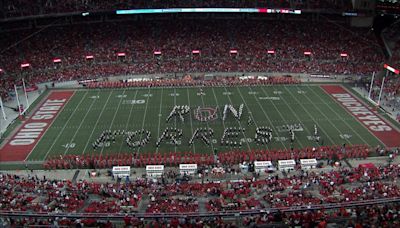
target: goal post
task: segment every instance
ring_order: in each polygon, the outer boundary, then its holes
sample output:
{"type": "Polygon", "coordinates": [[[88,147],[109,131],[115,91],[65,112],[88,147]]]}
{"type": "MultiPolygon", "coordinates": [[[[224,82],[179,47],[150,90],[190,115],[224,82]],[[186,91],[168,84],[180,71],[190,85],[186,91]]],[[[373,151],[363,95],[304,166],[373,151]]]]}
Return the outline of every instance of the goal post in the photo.
{"type": "Polygon", "coordinates": [[[0,103],[2,115],[2,118],[5,120],[7,120],[7,117],[5,113],[3,102],[1,96],[0,97],[0,103]]]}
{"type": "Polygon", "coordinates": [[[371,99],[371,94],[374,82],[375,72],[373,72],[371,81],[370,86],[368,97],[368,99],[371,99]]]}

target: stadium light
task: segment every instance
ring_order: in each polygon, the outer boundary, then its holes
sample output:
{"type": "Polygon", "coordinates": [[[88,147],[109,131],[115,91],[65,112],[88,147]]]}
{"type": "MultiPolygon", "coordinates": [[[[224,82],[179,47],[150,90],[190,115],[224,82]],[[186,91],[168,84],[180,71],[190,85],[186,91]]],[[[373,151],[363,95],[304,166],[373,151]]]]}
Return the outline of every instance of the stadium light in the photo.
{"type": "Polygon", "coordinates": [[[154,55],[161,55],[161,51],[154,51],[154,55]]]}
{"type": "Polygon", "coordinates": [[[343,57],[348,57],[348,54],[346,53],[341,53],[340,56],[343,57]]]}
{"type": "Polygon", "coordinates": [[[88,60],[93,59],[95,57],[92,55],[86,55],[85,59],[86,58],[88,60]]]}
{"type": "Polygon", "coordinates": [[[30,63],[23,63],[22,65],[21,63],[21,68],[25,68],[30,67],[30,63]]]}
{"type": "Polygon", "coordinates": [[[231,49],[230,52],[230,54],[237,54],[239,52],[237,50],[233,49],[231,49]]]}
{"type": "Polygon", "coordinates": [[[3,73],[3,69],[0,68],[0,73],[3,73]]]}
{"type": "Polygon", "coordinates": [[[300,14],[303,12],[299,9],[269,8],[163,8],[159,9],[139,9],[117,10],[114,12],[118,15],[127,14],[150,14],[171,13],[252,13],[285,14],[300,14]]]}
{"type": "Polygon", "coordinates": [[[126,55],[126,53],[124,52],[118,52],[117,55],[119,57],[125,57],[126,55]]]}
{"type": "Polygon", "coordinates": [[[54,58],[53,61],[53,63],[61,63],[61,59],[59,58],[54,58]]]}
{"type": "Polygon", "coordinates": [[[392,67],[387,64],[384,64],[384,68],[398,75],[400,71],[399,70],[392,67]]]}
{"type": "Polygon", "coordinates": [[[200,54],[200,50],[192,50],[192,54],[200,54]]]}
{"type": "Polygon", "coordinates": [[[268,50],[267,53],[270,54],[275,54],[275,51],[273,50],[268,50]]]}
{"type": "Polygon", "coordinates": [[[311,55],[311,52],[309,51],[305,51],[304,54],[305,55],[307,56],[311,55]]]}

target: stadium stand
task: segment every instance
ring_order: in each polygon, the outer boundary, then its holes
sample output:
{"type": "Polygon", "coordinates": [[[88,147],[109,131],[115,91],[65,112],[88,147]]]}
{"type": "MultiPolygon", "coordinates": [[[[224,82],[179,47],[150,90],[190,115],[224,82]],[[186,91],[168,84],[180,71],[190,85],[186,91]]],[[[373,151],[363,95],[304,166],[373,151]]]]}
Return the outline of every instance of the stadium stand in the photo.
{"type": "Polygon", "coordinates": [[[364,75],[379,69],[383,56],[372,35],[365,35],[365,29],[353,29],[350,33],[345,24],[322,22],[298,21],[266,23],[255,20],[188,20],[168,21],[144,21],[133,24],[125,23],[92,24],[89,29],[84,25],[73,25],[66,27],[50,27],[28,39],[17,47],[11,48],[15,41],[24,39],[36,30],[28,30],[6,33],[1,39],[1,49],[5,50],[0,56],[0,64],[3,76],[1,80],[3,95],[11,89],[17,78],[24,76],[29,85],[49,81],[62,81],[103,77],[113,75],[170,73],[213,72],[277,72],[323,74],[351,74],[364,75]],[[30,63],[29,69],[21,69],[21,63],[30,63]],[[126,57],[117,57],[118,52],[126,52],[126,57]],[[199,56],[193,56],[192,50],[200,50],[199,56]],[[304,51],[312,51],[310,58],[304,55],[304,51]],[[62,63],[53,63],[54,58],[59,58],[62,63]],[[155,50],[162,51],[160,56],[154,55],[155,50]],[[236,50],[238,54],[229,54],[230,49],[236,50]],[[339,56],[343,51],[347,54],[346,58],[339,56]],[[276,53],[270,55],[266,52],[270,49],[276,53]],[[84,59],[90,54],[94,59],[84,59]],[[58,34],[63,34],[62,40],[58,34]]]}
{"type": "MultiPolygon", "coordinates": [[[[181,211],[193,216],[199,213],[199,207],[204,206],[209,212],[251,211],[269,208],[267,212],[260,215],[243,216],[242,221],[245,225],[256,221],[261,224],[266,224],[284,221],[291,224],[301,225],[333,218],[346,218],[352,221],[367,224],[376,224],[382,220],[374,218],[370,220],[361,220],[366,216],[382,216],[387,218],[386,222],[394,222],[397,217],[398,205],[368,206],[377,210],[363,211],[358,207],[346,209],[339,204],[338,209],[330,210],[325,204],[334,205],[338,203],[352,203],[382,199],[397,199],[400,195],[400,190],[394,181],[400,176],[400,170],[398,165],[387,166],[361,166],[354,168],[337,168],[330,171],[305,171],[298,173],[289,173],[285,178],[272,175],[257,179],[253,178],[233,181],[211,182],[200,183],[196,182],[180,183],[173,182],[155,182],[150,179],[139,178],[122,183],[106,184],[84,181],[73,182],[66,180],[49,180],[35,176],[25,177],[7,174],[0,174],[0,188],[4,194],[0,204],[0,212],[9,211],[15,212],[56,213],[72,212],[81,213],[114,213],[122,215],[128,211],[137,211],[142,203],[142,198],[148,198],[148,205],[144,205],[147,214],[162,215],[167,216],[181,211]],[[318,204],[325,205],[325,209],[316,210],[290,211],[289,208],[301,208],[310,209],[318,204]],[[278,213],[282,218],[276,219],[278,213]],[[314,217],[307,218],[307,214],[314,217]],[[275,212],[274,207],[280,210],[275,212]]],[[[53,221],[30,218],[8,220],[3,218],[3,223],[20,223],[35,224],[39,222],[53,222],[53,221]]],[[[176,220],[172,217],[164,221],[171,224],[182,224],[191,223],[196,220],[188,218],[184,221],[176,220]]],[[[147,222],[133,218],[124,218],[125,222],[147,222]]],[[[96,219],[89,218],[82,223],[97,223],[96,219]]],[[[219,221],[225,223],[224,219],[211,216],[212,221],[219,221]]],[[[67,218],[65,222],[73,222],[67,218]]]]}
{"type": "Polygon", "coordinates": [[[192,7],[225,7],[260,8],[264,7],[279,8],[315,9],[334,10],[347,10],[352,8],[351,1],[317,0],[307,0],[303,1],[295,0],[275,0],[269,1],[259,0],[251,1],[241,0],[237,1],[227,0],[199,1],[175,0],[171,1],[154,0],[120,1],[106,0],[102,1],[88,0],[67,0],[62,2],[53,0],[41,1],[18,0],[14,1],[8,0],[3,2],[0,16],[4,18],[15,17],[19,17],[37,15],[63,13],[69,13],[87,11],[93,12],[98,11],[110,11],[119,9],[156,8],[169,8],[192,7]]]}
{"type": "MultiPolygon", "coordinates": [[[[114,166],[129,166],[140,169],[148,165],[176,166],[180,164],[196,164],[200,168],[193,179],[170,170],[157,180],[141,177],[112,180],[112,184],[86,180],[69,180],[41,178],[35,175],[22,176],[0,172],[0,227],[116,227],[111,221],[120,220],[119,225],[126,227],[243,227],[276,226],[326,227],[329,222],[344,227],[400,227],[400,190],[397,181],[400,176],[400,164],[362,166],[345,168],[341,164],[349,159],[365,159],[374,153],[368,145],[337,145],[306,148],[296,148],[281,150],[231,150],[212,154],[174,151],[167,153],[123,153],[115,155],[62,155],[48,158],[43,164],[44,173],[64,168],[68,173],[74,169],[108,169],[114,166]],[[326,161],[326,169],[302,170],[298,164],[293,171],[259,174],[232,179],[242,170],[237,165],[261,160],[275,163],[279,160],[293,159],[297,162],[305,157],[326,161]]],[[[352,75],[365,76],[381,69],[384,57],[374,35],[367,29],[350,27],[345,19],[313,20],[305,16],[298,19],[281,20],[271,17],[264,20],[253,20],[246,17],[230,20],[210,18],[204,19],[173,18],[158,20],[135,19],[135,21],[89,23],[48,26],[10,31],[0,31],[0,95],[6,102],[15,85],[21,86],[23,77],[29,87],[41,83],[104,78],[113,76],[155,74],[186,74],[183,79],[162,78],[151,81],[95,80],[81,83],[87,88],[166,87],[196,86],[278,85],[301,84],[300,80],[289,75],[295,73],[326,75],[352,75]],[[190,76],[199,72],[234,72],[275,73],[281,76],[244,79],[222,77],[205,80],[203,76],[190,76]],[[29,63],[29,67],[21,68],[22,63],[29,63]]],[[[336,12],[352,9],[351,1],[323,0],[238,0],[189,1],[181,0],[96,1],[92,0],[5,0],[0,3],[0,18],[4,20],[58,14],[78,14],[136,8],[211,7],[263,7],[290,8],[336,12]]],[[[400,81],[392,77],[386,81],[384,100],[388,107],[399,108],[400,81]]],[[[391,63],[398,63],[400,56],[399,42],[395,41],[391,63]]],[[[385,33],[388,38],[395,39],[399,28],[395,26],[385,33]]],[[[372,95],[376,98],[381,81],[377,80],[372,95]]]]}

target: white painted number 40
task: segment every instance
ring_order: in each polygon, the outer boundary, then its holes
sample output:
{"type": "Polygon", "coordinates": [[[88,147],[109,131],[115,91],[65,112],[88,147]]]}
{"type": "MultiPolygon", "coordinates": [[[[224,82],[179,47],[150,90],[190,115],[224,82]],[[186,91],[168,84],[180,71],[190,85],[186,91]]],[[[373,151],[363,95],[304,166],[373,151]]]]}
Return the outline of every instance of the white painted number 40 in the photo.
{"type": "Polygon", "coordinates": [[[62,145],[64,148],[73,148],[77,145],[74,143],[69,143],[62,145]]]}

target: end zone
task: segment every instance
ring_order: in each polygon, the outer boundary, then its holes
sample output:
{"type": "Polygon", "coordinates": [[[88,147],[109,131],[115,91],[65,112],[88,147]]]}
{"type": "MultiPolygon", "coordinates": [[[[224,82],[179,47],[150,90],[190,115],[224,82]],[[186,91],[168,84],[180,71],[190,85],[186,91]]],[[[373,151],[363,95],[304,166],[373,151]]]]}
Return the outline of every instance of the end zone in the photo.
{"type": "Polygon", "coordinates": [[[385,120],[375,113],[372,108],[365,104],[346,90],[341,86],[337,85],[322,85],[321,88],[327,93],[343,107],[373,134],[377,138],[384,144],[388,147],[396,147],[400,146],[400,132],[385,120]]]}
{"type": "Polygon", "coordinates": [[[23,124],[16,132],[11,138],[0,150],[0,162],[19,161],[24,161],[28,156],[37,144],[46,131],[50,126],[64,106],[72,96],[74,92],[72,91],[57,91],[51,93],[37,109],[37,110],[33,112],[32,116],[28,119],[23,124]]]}

